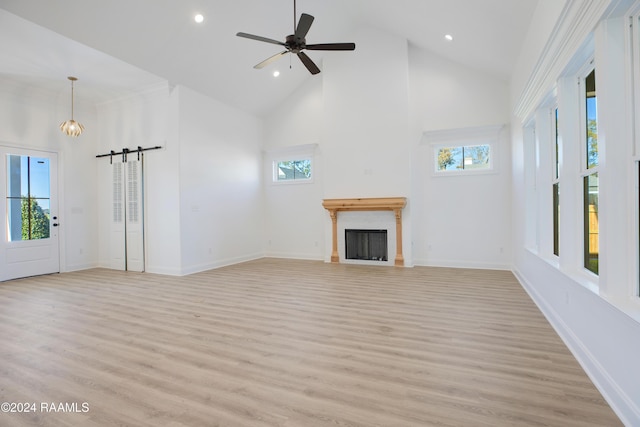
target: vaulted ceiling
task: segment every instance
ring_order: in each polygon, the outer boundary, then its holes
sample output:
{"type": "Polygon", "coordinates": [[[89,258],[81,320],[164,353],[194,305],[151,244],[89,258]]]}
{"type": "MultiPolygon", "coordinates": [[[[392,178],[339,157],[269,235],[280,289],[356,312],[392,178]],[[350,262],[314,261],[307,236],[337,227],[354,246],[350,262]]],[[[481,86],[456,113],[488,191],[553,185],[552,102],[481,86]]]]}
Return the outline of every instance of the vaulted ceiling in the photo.
{"type": "MultiPolygon", "coordinates": [[[[80,79],[77,85],[79,95],[100,102],[130,90],[136,90],[165,81],[186,86],[242,110],[261,115],[282,101],[299,86],[319,76],[311,76],[298,60],[289,55],[261,70],[252,69],[254,65],[281,50],[278,46],[237,37],[236,33],[241,31],[280,40],[293,32],[293,0],[117,0],[99,1],[77,0],[0,0],[0,7],[9,13],[0,13],[0,77],[53,91],[68,91],[67,75],[75,75],[80,79]],[[195,13],[202,13],[205,21],[198,25],[194,20],[195,13]],[[272,72],[277,69],[282,73],[275,79],[272,72]]],[[[410,45],[430,51],[475,70],[492,74],[505,81],[509,78],[538,2],[554,0],[347,0],[297,0],[297,13],[308,13],[316,18],[307,37],[308,43],[349,42],[359,26],[372,26],[407,39],[410,45]],[[453,42],[445,40],[445,33],[454,36],[453,42]]],[[[322,68],[323,55],[347,55],[351,53],[314,51],[307,54],[322,68]]]]}

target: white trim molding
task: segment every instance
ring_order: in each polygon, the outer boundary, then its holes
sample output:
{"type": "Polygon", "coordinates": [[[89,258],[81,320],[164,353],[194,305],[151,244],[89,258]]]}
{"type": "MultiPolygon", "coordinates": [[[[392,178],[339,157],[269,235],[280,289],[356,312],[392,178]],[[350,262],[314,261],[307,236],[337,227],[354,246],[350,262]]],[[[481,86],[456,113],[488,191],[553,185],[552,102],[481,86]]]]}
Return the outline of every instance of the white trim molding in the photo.
{"type": "Polygon", "coordinates": [[[586,0],[584,1],[567,1],[549,38],[514,108],[513,114],[524,122],[532,115],[542,100],[553,88],[567,66],[588,39],[590,34],[615,0],[586,0]]]}

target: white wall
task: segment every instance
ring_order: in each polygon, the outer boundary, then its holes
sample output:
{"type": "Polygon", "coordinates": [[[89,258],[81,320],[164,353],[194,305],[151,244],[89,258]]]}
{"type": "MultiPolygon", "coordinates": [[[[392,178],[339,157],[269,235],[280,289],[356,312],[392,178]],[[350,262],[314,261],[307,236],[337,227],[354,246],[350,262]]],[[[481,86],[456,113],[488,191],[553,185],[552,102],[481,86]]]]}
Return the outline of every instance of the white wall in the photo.
{"type": "MultiPolygon", "coordinates": [[[[321,140],[324,177],[324,198],[408,197],[408,204],[403,210],[403,256],[407,266],[412,265],[411,236],[411,211],[413,202],[410,198],[411,177],[409,122],[408,44],[405,39],[373,28],[362,27],[349,37],[356,42],[356,51],[325,56],[324,62],[323,96],[324,118],[321,140]]],[[[325,260],[331,259],[331,221],[327,213],[325,217],[325,260]]],[[[337,226],[341,226],[340,213],[337,226]]]]}
{"type": "MultiPolygon", "coordinates": [[[[325,55],[321,74],[313,77],[265,120],[265,189],[268,226],[267,255],[329,260],[331,247],[331,223],[328,213],[322,206],[322,198],[387,197],[408,196],[410,189],[410,162],[408,134],[408,66],[406,40],[369,28],[363,28],[348,37],[358,45],[355,52],[336,52],[325,55]],[[270,183],[270,169],[273,157],[304,144],[317,144],[314,154],[315,166],[314,182],[309,184],[275,185],[270,183]],[[381,54],[386,60],[379,61],[381,54]]],[[[404,242],[410,242],[410,204],[403,213],[404,242]]],[[[405,244],[404,259],[410,261],[410,244],[405,244]]]]}
{"type": "MultiPolygon", "coordinates": [[[[624,52],[626,19],[617,18],[599,23],[609,5],[625,2],[567,2],[562,10],[541,1],[511,84],[514,110],[521,115],[512,119],[514,261],[514,271],[521,282],[626,426],[640,425],[640,370],[637,360],[640,349],[640,305],[637,297],[630,292],[637,284],[636,274],[629,274],[637,260],[636,238],[635,213],[629,196],[635,175],[632,165],[630,140],[627,136],[631,125],[628,96],[633,91],[626,86],[624,52]],[[590,59],[577,48],[595,34],[595,64],[597,72],[599,142],[602,146],[600,215],[601,251],[599,278],[586,274],[581,266],[581,207],[580,168],[575,141],[564,141],[561,150],[561,168],[560,259],[552,257],[549,249],[532,244],[536,234],[541,244],[550,240],[540,233],[549,233],[548,229],[541,229],[540,224],[550,224],[542,217],[552,213],[540,208],[541,189],[532,188],[531,169],[536,167],[535,152],[530,145],[534,142],[523,126],[534,116],[540,121],[544,114],[535,114],[545,95],[551,93],[556,80],[561,116],[561,131],[576,114],[577,96],[575,68],[590,59]],[[537,210],[538,220],[532,222],[524,207],[537,210]],[[560,16],[564,17],[559,25],[548,25],[560,16]],[[546,56],[537,56],[542,51],[546,56]]],[[[548,191],[550,197],[550,178],[546,178],[548,191]]]]}
{"type": "Polygon", "coordinates": [[[511,264],[510,191],[510,150],[507,131],[502,131],[494,147],[494,169],[492,173],[467,175],[446,176],[434,174],[433,141],[422,136],[427,131],[447,131],[467,134],[466,129],[506,125],[510,119],[508,83],[478,71],[467,68],[426,51],[411,48],[409,59],[412,153],[411,159],[413,171],[412,182],[413,247],[415,264],[420,265],[509,269],[511,264]]]}
{"type": "Polygon", "coordinates": [[[60,123],[69,118],[70,111],[68,92],[61,96],[52,93],[35,90],[9,80],[0,79],[0,145],[55,152],[58,153],[58,189],[60,213],[60,271],[70,271],[97,266],[98,258],[97,227],[97,185],[95,152],[98,138],[95,108],[79,103],[75,105],[74,117],[86,127],[85,133],[76,138],[68,137],[59,130],[60,123]]]}
{"type": "MultiPolygon", "coordinates": [[[[111,150],[118,152],[125,148],[162,146],[162,149],[145,152],[145,236],[146,270],[154,273],[182,275],[263,256],[263,228],[261,174],[261,121],[250,115],[231,108],[182,86],[171,88],[165,85],[152,90],[99,106],[100,140],[100,153],[107,153],[111,150]]],[[[101,158],[98,167],[101,195],[99,212],[100,222],[100,265],[109,267],[111,204],[111,171],[108,158],[101,158]]],[[[121,161],[121,156],[116,156],[113,161],[121,161]]]]}
{"type": "Polygon", "coordinates": [[[324,120],[322,92],[322,74],[314,76],[310,75],[303,85],[265,119],[264,136],[263,171],[265,203],[265,252],[266,256],[323,260],[325,243],[324,222],[328,213],[322,208],[323,188],[323,169],[322,146],[320,136],[324,120]],[[295,156],[313,154],[312,182],[298,183],[273,183],[272,162],[295,156]]]}
{"type": "Polygon", "coordinates": [[[181,268],[183,274],[214,268],[263,256],[264,224],[261,174],[262,166],[262,122],[254,116],[224,105],[217,101],[181,86],[174,89],[178,93],[179,113],[179,189],[181,268]]]}
{"type": "Polygon", "coordinates": [[[489,268],[509,268],[511,256],[510,203],[510,146],[505,132],[497,145],[495,173],[483,176],[436,178],[431,173],[429,146],[421,143],[423,131],[507,124],[510,116],[508,83],[456,64],[430,53],[408,47],[405,40],[372,28],[363,28],[349,38],[356,40],[356,52],[330,54],[325,57],[322,73],[313,77],[265,120],[265,198],[267,225],[266,253],[271,256],[328,260],[331,248],[331,225],[329,215],[321,206],[322,198],[408,196],[408,204],[403,213],[403,251],[406,265],[448,265],[489,268]],[[313,184],[270,185],[272,157],[300,145],[315,144],[316,174],[313,184]]]}
{"type": "MultiPolygon", "coordinates": [[[[99,144],[96,154],[103,154],[112,151],[119,152],[126,148],[162,146],[161,150],[145,152],[145,246],[146,270],[150,272],[169,274],[180,274],[180,240],[179,223],[180,213],[177,208],[179,197],[178,141],[176,136],[177,122],[171,118],[176,116],[177,98],[171,94],[168,85],[162,85],[157,88],[122,99],[98,105],[99,144]]],[[[109,158],[101,158],[98,162],[100,205],[99,211],[100,265],[106,267],[110,266],[112,195],[112,178],[109,158]]],[[[121,156],[115,156],[113,162],[121,161],[121,156]]]]}
{"type": "Polygon", "coordinates": [[[322,134],[322,146],[325,172],[324,191],[326,198],[378,197],[409,196],[410,178],[408,123],[408,47],[405,39],[370,28],[361,28],[352,38],[357,46],[354,52],[327,55],[324,61],[323,93],[324,115],[322,134]]]}

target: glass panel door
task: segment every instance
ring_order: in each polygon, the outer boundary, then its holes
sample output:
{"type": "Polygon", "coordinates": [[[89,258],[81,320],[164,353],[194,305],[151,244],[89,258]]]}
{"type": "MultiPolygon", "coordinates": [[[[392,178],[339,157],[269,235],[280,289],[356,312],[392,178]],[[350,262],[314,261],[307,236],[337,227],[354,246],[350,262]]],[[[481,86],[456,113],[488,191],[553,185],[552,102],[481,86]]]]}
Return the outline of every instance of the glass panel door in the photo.
{"type": "Polygon", "coordinates": [[[57,202],[57,154],[53,153],[4,147],[0,147],[0,211],[5,213],[4,232],[0,240],[0,280],[7,280],[22,277],[59,272],[59,260],[57,202]]]}

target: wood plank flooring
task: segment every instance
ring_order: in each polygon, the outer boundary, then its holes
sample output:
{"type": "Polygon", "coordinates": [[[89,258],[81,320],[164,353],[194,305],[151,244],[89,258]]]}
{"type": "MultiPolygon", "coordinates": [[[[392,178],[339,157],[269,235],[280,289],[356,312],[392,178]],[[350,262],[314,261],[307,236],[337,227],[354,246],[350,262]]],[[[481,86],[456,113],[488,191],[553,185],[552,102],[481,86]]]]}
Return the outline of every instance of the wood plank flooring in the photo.
{"type": "Polygon", "coordinates": [[[99,269],[24,279],[0,283],[0,402],[36,403],[35,413],[0,413],[1,426],[441,426],[615,426],[621,423],[510,272],[417,267],[407,268],[327,264],[322,262],[263,259],[184,277],[174,277],[99,269]],[[41,403],[67,405],[66,411],[42,411],[41,403]]]}

